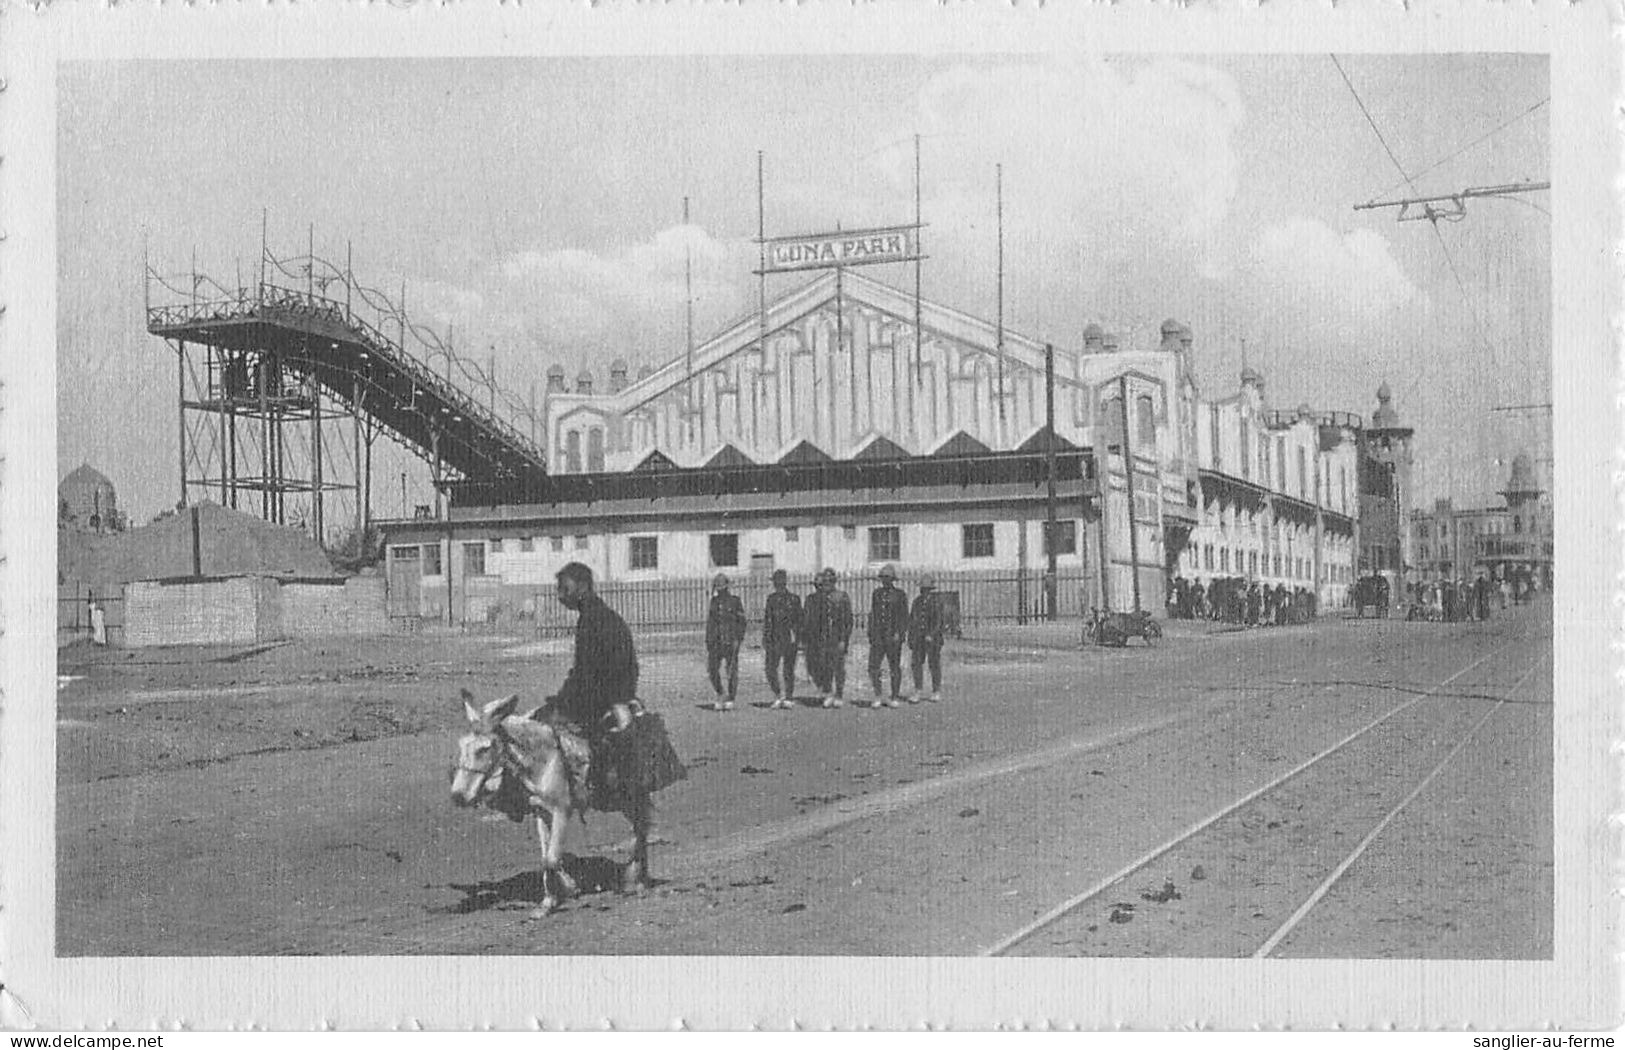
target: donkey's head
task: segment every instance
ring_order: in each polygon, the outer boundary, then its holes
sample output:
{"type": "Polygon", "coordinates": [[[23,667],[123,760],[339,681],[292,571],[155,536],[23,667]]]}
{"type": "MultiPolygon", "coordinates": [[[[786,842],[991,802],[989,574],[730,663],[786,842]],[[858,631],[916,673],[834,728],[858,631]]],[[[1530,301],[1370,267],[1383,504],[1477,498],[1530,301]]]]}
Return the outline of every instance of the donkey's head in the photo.
{"type": "Polygon", "coordinates": [[[483,792],[495,789],[502,776],[504,745],[498,734],[498,728],[503,719],[512,714],[519,701],[517,693],[477,707],[472,694],[465,689],[461,691],[462,704],[471,728],[458,741],[456,762],[453,770],[450,790],[453,802],[463,807],[476,804],[483,792]]]}

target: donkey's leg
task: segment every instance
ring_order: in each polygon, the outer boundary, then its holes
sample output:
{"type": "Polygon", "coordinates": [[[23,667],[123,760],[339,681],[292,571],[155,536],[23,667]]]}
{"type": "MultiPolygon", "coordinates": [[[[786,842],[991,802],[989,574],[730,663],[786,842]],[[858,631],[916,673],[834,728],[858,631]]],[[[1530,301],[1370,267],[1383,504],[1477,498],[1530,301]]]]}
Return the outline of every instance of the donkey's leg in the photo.
{"type": "Polygon", "coordinates": [[[562,862],[562,845],[567,818],[559,813],[555,812],[537,817],[538,834],[544,857],[544,878],[554,880],[561,890],[563,898],[577,895],[579,889],[577,881],[568,873],[562,862]],[[555,831],[544,832],[548,826],[555,831]]]}
{"type": "Polygon", "coordinates": [[[545,831],[543,880],[544,884],[544,898],[539,908],[532,915],[538,917],[548,914],[557,907],[561,899],[560,894],[555,892],[555,883],[567,895],[573,891],[574,883],[562,869],[562,846],[569,815],[567,807],[551,806],[536,820],[539,834],[545,831]]]}
{"type": "Polygon", "coordinates": [[[648,868],[648,841],[652,824],[653,804],[651,796],[643,793],[630,802],[625,812],[633,827],[634,841],[631,859],[623,874],[622,892],[637,893],[648,887],[650,883],[648,868]]]}
{"type": "Polygon", "coordinates": [[[529,917],[533,919],[546,917],[557,905],[558,901],[554,888],[554,869],[549,860],[552,848],[552,841],[555,837],[552,829],[558,825],[552,822],[549,812],[535,814],[535,829],[543,857],[542,881],[543,899],[539,906],[530,912],[529,917]]]}

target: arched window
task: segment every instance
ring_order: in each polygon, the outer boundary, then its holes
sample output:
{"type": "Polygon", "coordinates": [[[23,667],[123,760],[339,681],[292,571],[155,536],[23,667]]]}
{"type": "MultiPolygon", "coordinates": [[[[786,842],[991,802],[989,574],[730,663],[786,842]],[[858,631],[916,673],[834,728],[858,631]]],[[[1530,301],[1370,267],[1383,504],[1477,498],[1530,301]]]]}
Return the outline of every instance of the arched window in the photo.
{"type": "Polygon", "coordinates": [[[582,469],[581,442],[581,435],[579,431],[573,430],[566,435],[565,450],[565,473],[579,473],[582,469]]]}
{"type": "Polygon", "coordinates": [[[1515,533],[1522,533],[1522,527],[1521,516],[1514,516],[1513,520],[1514,530],[1515,533]]]}
{"type": "Polygon", "coordinates": [[[587,456],[587,470],[591,472],[603,472],[605,468],[604,430],[600,427],[595,427],[590,429],[588,433],[587,456]]]}
{"type": "Polygon", "coordinates": [[[1140,395],[1136,400],[1136,406],[1137,442],[1143,445],[1154,445],[1156,440],[1155,408],[1152,397],[1148,395],[1140,395]]]}
{"type": "Polygon", "coordinates": [[[1250,435],[1248,423],[1244,417],[1238,420],[1238,433],[1239,449],[1238,453],[1240,473],[1243,478],[1251,478],[1251,460],[1250,435]]]}
{"type": "Polygon", "coordinates": [[[1121,397],[1112,396],[1101,403],[1100,429],[1104,436],[1106,447],[1120,447],[1123,443],[1123,410],[1121,397]]]}
{"type": "Polygon", "coordinates": [[[1297,470],[1299,486],[1299,497],[1307,499],[1309,495],[1306,452],[1300,445],[1297,449],[1297,470]]]}

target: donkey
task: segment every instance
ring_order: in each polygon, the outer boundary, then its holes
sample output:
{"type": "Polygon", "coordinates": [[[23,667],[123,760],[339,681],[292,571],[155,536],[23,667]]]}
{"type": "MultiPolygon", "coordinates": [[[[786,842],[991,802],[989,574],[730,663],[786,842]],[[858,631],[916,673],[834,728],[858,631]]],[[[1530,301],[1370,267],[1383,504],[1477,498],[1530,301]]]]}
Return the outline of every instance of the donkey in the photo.
{"type": "MultiPolygon", "coordinates": [[[[457,762],[452,774],[451,791],[453,803],[465,807],[494,800],[506,777],[513,777],[519,790],[510,792],[532,819],[543,854],[543,901],[529,916],[540,919],[556,909],[562,896],[576,895],[579,885],[562,867],[564,830],[572,817],[583,820],[590,801],[585,784],[575,782],[578,775],[571,767],[587,750],[586,742],[549,722],[514,714],[519,700],[517,693],[476,707],[473,695],[464,689],[461,700],[471,729],[459,740],[457,762]]],[[[642,785],[624,784],[610,797],[598,800],[599,808],[612,806],[630,820],[635,835],[632,856],[622,875],[622,892],[637,892],[648,886],[648,841],[652,819],[652,798],[642,785]]]]}

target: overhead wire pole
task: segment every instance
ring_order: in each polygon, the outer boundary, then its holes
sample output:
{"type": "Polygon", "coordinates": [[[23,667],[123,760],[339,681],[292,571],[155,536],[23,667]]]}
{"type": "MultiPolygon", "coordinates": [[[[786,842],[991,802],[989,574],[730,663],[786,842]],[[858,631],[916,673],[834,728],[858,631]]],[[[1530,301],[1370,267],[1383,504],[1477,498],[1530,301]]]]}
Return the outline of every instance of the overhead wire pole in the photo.
{"type": "MultiPolygon", "coordinates": [[[[923,346],[922,293],[922,265],[923,247],[920,243],[922,224],[921,163],[921,137],[917,132],[914,136],[914,192],[915,216],[914,305],[914,384],[917,389],[923,388],[923,346]]],[[[935,425],[935,401],[933,397],[933,428],[935,425]]],[[[913,424],[917,430],[918,424],[917,418],[913,424]]]]}
{"type": "Polygon", "coordinates": [[[996,165],[996,186],[997,292],[996,335],[997,383],[996,397],[999,440],[1001,449],[1007,444],[1005,393],[1004,300],[1004,267],[1002,169],[1002,163],[996,165]]]}
{"type": "MultiPolygon", "coordinates": [[[[758,149],[758,235],[759,255],[758,278],[758,348],[762,356],[762,369],[767,367],[766,355],[767,347],[767,320],[765,298],[766,264],[764,154],[758,149]]],[[[775,415],[775,429],[782,433],[779,416],[775,415]]]]}

